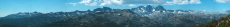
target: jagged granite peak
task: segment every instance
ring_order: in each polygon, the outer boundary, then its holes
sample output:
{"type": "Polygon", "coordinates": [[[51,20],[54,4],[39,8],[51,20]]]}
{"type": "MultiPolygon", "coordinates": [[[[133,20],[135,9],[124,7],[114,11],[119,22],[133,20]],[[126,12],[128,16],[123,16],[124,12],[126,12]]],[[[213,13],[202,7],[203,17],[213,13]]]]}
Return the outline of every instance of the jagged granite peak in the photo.
{"type": "Polygon", "coordinates": [[[88,9],[87,11],[92,11],[88,9]]]}
{"type": "Polygon", "coordinates": [[[160,5],[156,7],[155,10],[156,11],[165,11],[166,9],[162,6],[160,5]]]}
{"type": "Polygon", "coordinates": [[[131,9],[132,11],[140,16],[148,15],[149,14],[153,13],[154,8],[152,7],[154,6],[148,5],[145,7],[146,6],[141,6],[134,8],[131,9]]]}
{"type": "Polygon", "coordinates": [[[108,7],[104,7],[102,8],[98,8],[94,9],[94,12],[108,12],[112,11],[112,8],[108,7]]]}
{"type": "Polygon", "coordinates": [[[140,7],[133,8],[130,10],[141,12],[146,12],[146,8],[143,6],[138,6],[140,7]]]}
{"type": "Polygon", "coordinates": [[[41,13],[36,11],[34,12],[32,13],[41,13]]]}
{"type": "Polygon", "coordinates": [[[155,8],[153,6],[149,5],[148,6],[147,4],[146,9],[148,12],[153,12],[151,11],[155,8]]]}
{"type": "Polygon", "coordinates": [[[93,10],[95,12],[99,12],[103,9],[101,8],[97,8],[93,10]]]}
{"type": "Polygon", "coordinates": [[[134,10],[144,12],[153,12],[154,8],[153,6],[149,5],[145,6],[140,6],[136,8],[132,8],[131,10],[134,10]]]}
{"type": "Polygon", "coordinates": [[[76,10],[73,12],[78,12],[80,10],[76,10]]]}

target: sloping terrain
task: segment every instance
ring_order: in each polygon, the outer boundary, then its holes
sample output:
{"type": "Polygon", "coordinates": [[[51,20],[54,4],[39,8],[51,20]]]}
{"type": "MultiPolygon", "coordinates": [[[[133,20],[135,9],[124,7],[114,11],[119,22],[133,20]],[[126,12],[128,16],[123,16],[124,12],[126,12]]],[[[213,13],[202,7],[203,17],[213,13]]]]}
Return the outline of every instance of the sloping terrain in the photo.
{"type": "Polygon", "coordinates": [[[217,20],[212,20],[212,22],[209,22],[211,23],[201,25],[195,26],[193,27],[230,27],[230,15],[226,16],[228,17],[222,17],[221,19],[217,20]]]}

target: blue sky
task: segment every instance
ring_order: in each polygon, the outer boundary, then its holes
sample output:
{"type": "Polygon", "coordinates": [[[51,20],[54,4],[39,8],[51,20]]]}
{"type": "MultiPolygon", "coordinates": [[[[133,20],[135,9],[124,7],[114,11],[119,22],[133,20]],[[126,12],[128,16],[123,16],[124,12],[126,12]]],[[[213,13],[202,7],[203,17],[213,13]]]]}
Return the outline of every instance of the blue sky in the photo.
{"type": "Polygon", "coordinates": [[[225,12],[226,10],[230,10],[230,0],[0,0],[0,17],[3,17],[10,14],[13,14],[21,12],[32,12],[36,11],[44,13],[55,12],[61,12],[59,11],[69,12],[77,10],[84,11],[89,9],[92,10],[96,8],[102,7],[105,6],[110,7],[114,9],[129,9],[134,8],[140,6],[145,6],[150,4],[154,6],[155,8],[158,5],[162,5],[167,9],[172,9],[177,10],[175,9],[190,10],[204,11],[211,12],[225,12]]]}

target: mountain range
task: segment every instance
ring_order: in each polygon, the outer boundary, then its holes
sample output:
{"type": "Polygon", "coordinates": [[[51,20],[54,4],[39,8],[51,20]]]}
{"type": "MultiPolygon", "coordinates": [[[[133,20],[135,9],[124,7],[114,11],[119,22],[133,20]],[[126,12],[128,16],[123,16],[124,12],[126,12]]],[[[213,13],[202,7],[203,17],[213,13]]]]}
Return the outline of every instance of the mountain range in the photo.
{"type": "Polygon", "coordinates": [[[0,27],[8,27],[3,25],[15,26],[30,27],[191,27],[195,25],[207,24],[208,23],[212,21],[213,20],[217,20],[221,18],[219,17],[223,17],[227,16],[228,13],[211,13],[202,11],[184,10],[168,10],[164,8],[164,7],[160,5],[156,7],[150,6],[152,5],[149,5],[145,6],[140,6],[135,8],[129,9],[113,9],[109,7],[107,7],[97,8],[92,11],[91,10],[83,11],[78,11],[78,10],[71,12],[55,12],[45,13],[35,12],[37,11],[30,13],[21,13],[21,12],[16,14],[12,14],[5,17],[0,18],[0,27]]]}

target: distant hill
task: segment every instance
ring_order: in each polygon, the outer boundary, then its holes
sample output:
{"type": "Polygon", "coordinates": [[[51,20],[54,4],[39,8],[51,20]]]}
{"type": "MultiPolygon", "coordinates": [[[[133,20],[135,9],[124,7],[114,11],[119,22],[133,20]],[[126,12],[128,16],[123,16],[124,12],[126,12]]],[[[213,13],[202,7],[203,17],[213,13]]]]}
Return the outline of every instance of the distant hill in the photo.
{"type": "Polygon", "coordinates": [[[207,24],[199,25],[193,27],[230,27],[230,15],[226,16],[228,17],[222,17],[222,18],[218,20],[214,20],[211,22],[207,24]]]}

